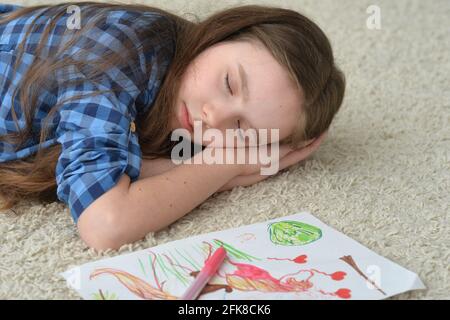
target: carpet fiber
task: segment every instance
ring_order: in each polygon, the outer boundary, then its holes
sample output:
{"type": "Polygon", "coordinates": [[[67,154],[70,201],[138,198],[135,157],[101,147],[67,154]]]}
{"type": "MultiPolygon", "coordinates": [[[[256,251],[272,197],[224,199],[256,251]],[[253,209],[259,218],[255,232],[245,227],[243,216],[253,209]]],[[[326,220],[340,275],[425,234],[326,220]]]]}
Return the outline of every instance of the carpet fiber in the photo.
{"type": "MultiPolygon", "coordinates": [[[[344,103],[320,149],[308,160],[253,186],[216,194],[183,218],[163,231],[149,235],[142,241],[124,246],[119,250],[99,253],[87,248],[79,238],[67,207],[61,202],[46,204],[27,200],[13,208],[18,216],[10,211],[0,215],[0,299],[81,299],[76,293],[68,289],[64,279],[57,274],[75,265],[149,247],[190,236],[263,221],[306,210],[327,224],[381,255],[419,274],[428,289],[398,295],[392,299],[450,299],[450,230],[449,226],[450,154],[450,96],[449,85],[450,61],[447,56],[450,51],[449,26],[450,2],[446,0],[420,1],[375,1],[381,10],[381,30],[366,27],[367,9],[372,1],[285,0],[277,2],[281,6],[298,10],[317,22],[331,39],[337,61],[346,74],[348,84],[344,103]]],[[[206,1],[159,1],[145,1],[180,14],[192,12],[201,18],[214,11],[230,6],[249,3],[274,4],[274,1],[222,1],[217,3],[206,1]]],[[[41,1],[7,1],[2,3],[37,4],[41,1]]]]}

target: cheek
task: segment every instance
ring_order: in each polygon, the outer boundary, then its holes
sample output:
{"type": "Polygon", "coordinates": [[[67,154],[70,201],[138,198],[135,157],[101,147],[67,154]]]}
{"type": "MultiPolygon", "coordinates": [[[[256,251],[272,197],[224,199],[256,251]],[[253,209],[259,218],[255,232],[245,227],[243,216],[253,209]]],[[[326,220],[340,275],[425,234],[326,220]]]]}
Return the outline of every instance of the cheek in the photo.
{"type": "Polygon", "coordinates": [[[190,82],[197,82],[201,79],[203,72],[204,66],[203,68],[203,63],[202,63],[198,61],[194,64],[192,64],[189,66],[187,74],[190,82]]]}
{"type": "Polygon", "coordinates": [[[294,109],[284,108],[280,114],[281,118],[279,120],[280,136],[280,140],[281,140],[291,135],[297,127],[299,125],[299,121],[301,121],[299,111],[296,109],[294,109]]]}
{"type": "Polygon", "coordinates": [[[217,81],[217,76],[219,72],[215,67],[216,62],[211,62],[203,61],[195,65],[195,68],[191,68],[188,73],[187,82],[187,88],[190,90],[200,91],[204,91],[208,92],[215,88],[217,81]]]}
{"type": "Polygon", "coordinates": [[[196,78],[196,74],[194,74],[193,69],[190,65],[183,75],[181,81],[180,90],[185,94],[190,92],[195,88],[197,80],[196,78]]]}
{"type": "Polygon", "coordinates": [[[201,79],[197,76],[195,77],[191,74],[189,74],[184,80],[184,81],[182,85],[182,90],[185,95],[185,96],[192,97],[197,97],[202,91],[202,83],[201,79]]]}
{"type": "Polygon", "coordinates": [[[184,93],[188,93],[191,92],[195,83],[191,73],[188,73],[183,77],[181,85],[181,89],[184,93]]]}

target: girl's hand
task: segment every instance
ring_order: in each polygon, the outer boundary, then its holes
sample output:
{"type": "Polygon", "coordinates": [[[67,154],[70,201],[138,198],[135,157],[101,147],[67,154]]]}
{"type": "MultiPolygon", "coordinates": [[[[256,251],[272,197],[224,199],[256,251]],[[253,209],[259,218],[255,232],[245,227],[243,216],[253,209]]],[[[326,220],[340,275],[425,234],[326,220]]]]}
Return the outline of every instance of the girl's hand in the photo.
{"type": "MultiPolygon", "coordinates": [[[[279,145],[279,159],[274,159],[275,165],[278,161],[278,170],[274,174],[283,169],[293,165],[307,158],[318,149],[321,143],[325,137],[328,131],[326,131],[318,137],[314,139],[307,141],[308,144],[305,146],[294,150],[290,146],[285,144],[279,145]]],[[[264,165],[259,162],[255,164],[241,164],[242,168],[241,175],[247,175],[258,174],[261,172],[261,168],[267,168],[274,165],[273,163],[264,165]]],[[[254,152],[254,158],[259,160],[258,155],[258,151],[257,147],[248,147],[247,152],[246,159],[250,159],[248,156],[250,152],[254,152]]],[[[271,145],[268,145],[268,150],[270,149],[271,145]]],[[[268,151],[268,155],[272,153],[268,151]]]]}
{"type": "MultiPolygon", "coordinates": [[[[283,149],[284,156],[282,156],[282,151],[280,145],[280,154],[279,171],[291,166],[309,157],[312,153],[318,149],[321,143],[327,134],[326,130],[322,135],[315,139],[310,140],[305,142],[305,146],[298,149],[287,152],[283,149]]],[[[233,178],[227,183],[216,192],[228,191],[238,186],[249,186],[256,183],[266,179],[271,175],[263,175],[259,173],[254,173],[252,174],[242,174],[233,178]]]]}
{"type": "Polygon", "coordinates": [[[240,175],[235,177],[219,189],[216,191],[219,192],[231,190],[236,187],[238,186],[242,186],[243,187],[252,185],[263,180],[267,179],[270,175],[251,174],[253,175],[240,175]]]}

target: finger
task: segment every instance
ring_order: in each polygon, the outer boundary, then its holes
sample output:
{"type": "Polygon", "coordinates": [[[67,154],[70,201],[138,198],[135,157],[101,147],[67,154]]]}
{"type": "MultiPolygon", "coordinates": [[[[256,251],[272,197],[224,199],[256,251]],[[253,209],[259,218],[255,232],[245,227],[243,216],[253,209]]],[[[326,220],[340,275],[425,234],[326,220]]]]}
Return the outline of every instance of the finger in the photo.
{"type": "Polygon", "coordinates": [[[306,142],[305,147],[310,146],[312,143],[320,141],[324,141],[323,140],[326,136],[328,132],[328,130],[325,131],[317,137],[313,139],[307,141],[307,144],[306,142]]]}
{"type": "Polygon", "coordinates": [[[305,147],[309,145],[317,139],[315,138],[308,140],[304,142],[303,143],[302,147],[299,148],[301,148],[305,147]]]}
{"type": "Polygon", "coordinates": [[[315,140],[312,144],[308,146],[291,152],[281,159],[280,164],[280,170],[293,165],[307,158],[308,157],[318,149],[321,143],[325,137],[326,136],[326,132],[322,134],[317,138],[315,140]]]}
{"type": "Polygon", "coordinates": [[[320,135],[314,139],[313,139],[312,143],[311,143],[302,149],[309,148],[314,148],[318,147],[325,138],[327,134],[327,130],[320,135]]]}
{"type": "Polygon", "coordinates": [[[286,154],[286,156],[292,153],[294,153],[299,157],[305,156],[306,157],[311,153],[315,151],[318,148],[325,137],[327,132],[323,132],[319,137],[310,140],[308,141],[313,141],[312,142],[305,146],[294,150],[286,154]]]}
{"type": "Polygon", "coordinates": [[[285,169],[299,162],[299,160],[297,156],[294,151],[283,158],[281,160],[279,163],[279,167],[278,171],[284,170],[285,169]]]}
{"type": "Polygon", "coordinates": [[[310,152],[305,152],[305,150],[296,150],[298,151],[294,151],[282,158],[279,164],[279,170],[282,170],[293,165],[298,163],[303,160],[304,160],[310,156],[314,151],[314,150],[308,151],[310,152]]]}
{"type": "MultiPolygon", "coordinates": [[[[303,150],[303,153],[310,152],[309,149],[305,149],[309,147],[309,148],[313,146],[312,143],[307,146],[301,147],[302,148],[297,148],[295,149],[290,147],[290,145],[282,145],[280,146],[279,155],[279,161],[280,161],[287,156],[295,152],[297,152],[301,150],[303,150]]],[[[313,142],[317,140],[317,138],[315,138],[310,140],[307,142],[311,141],[313,142]]]]}
{"type": "Polygon", "coordinates": [[[289,144],[282,144],[276,145],[278,144],[275,144],[268,146],[267,152],[270,153],[271,156],[274,156],[275,148],[278,148],[278,161],[285,156],[296,149],[292,148],[289,144]]]}
{"type": "Polygon", "coordinates": [[[231,180],[217,191],[224,191],[233,189],[234,187],[241,186],[249,186],[266,179],[270,176],[268,175],[253,174],[249,175],[245,175],[237,176],[231,180]]]}
{"type": "Polygon", "coordinates": [[[266,179],[271,176],[269,175],[265,175],[255,174],[251,174],[253,175],[242,176],[238,176],[237,184],[241,186],[249,186],[266,179]]]}

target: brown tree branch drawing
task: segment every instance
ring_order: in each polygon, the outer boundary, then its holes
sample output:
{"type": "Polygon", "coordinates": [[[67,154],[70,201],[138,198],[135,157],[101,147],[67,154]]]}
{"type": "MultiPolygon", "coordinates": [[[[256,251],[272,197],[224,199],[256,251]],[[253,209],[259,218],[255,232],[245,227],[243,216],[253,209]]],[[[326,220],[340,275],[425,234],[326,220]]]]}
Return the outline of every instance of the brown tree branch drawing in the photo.
{"type": "Polygon", "coordinates": [[[359,268],[356,264],[354,260],[351,255],[347,255],[340,258],[338,258],[342,260],[348,264],[362,277],[367,281],[373,285],[376,289],[384,295],[387,295],[383,290],[376,285],[376,283],[369,279],[359,268]]]}

